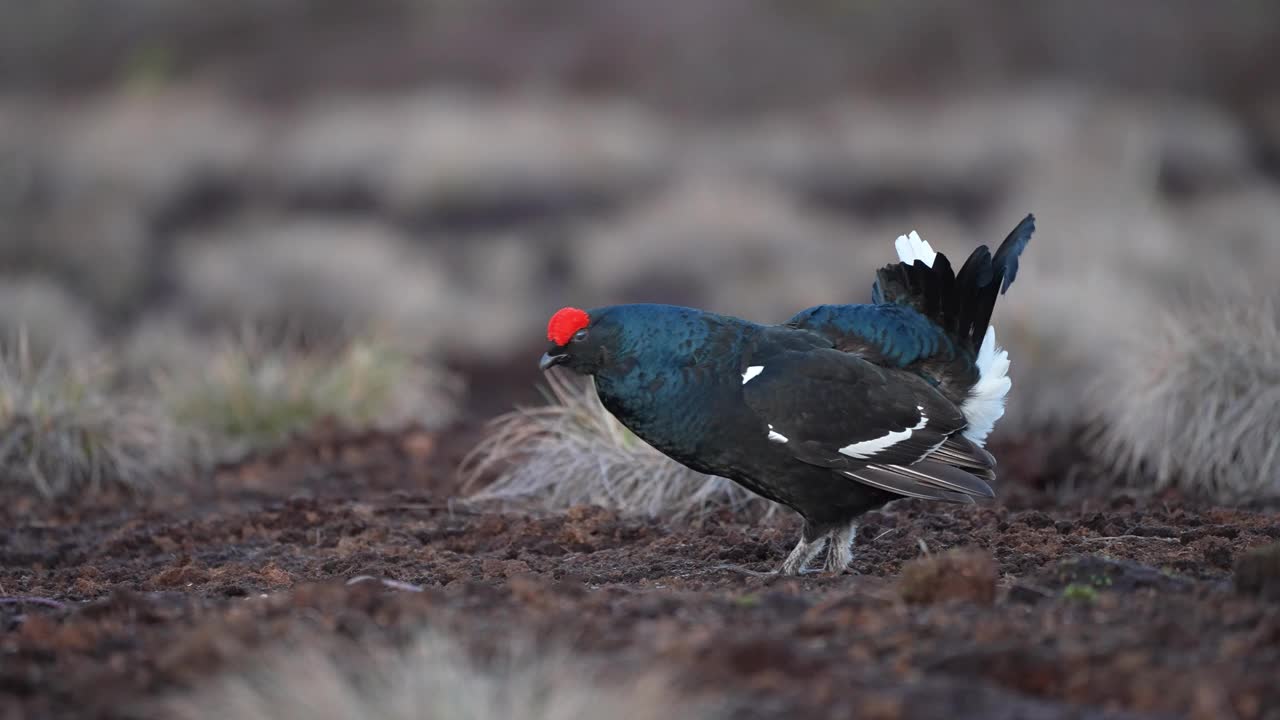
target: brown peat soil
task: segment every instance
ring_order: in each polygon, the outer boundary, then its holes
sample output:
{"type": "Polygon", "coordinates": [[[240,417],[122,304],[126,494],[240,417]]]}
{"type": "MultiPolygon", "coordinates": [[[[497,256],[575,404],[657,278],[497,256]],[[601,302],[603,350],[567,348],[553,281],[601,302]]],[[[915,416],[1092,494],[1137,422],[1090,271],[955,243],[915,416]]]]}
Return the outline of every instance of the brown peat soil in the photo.
{"type": "Polygon", "coordinates": [[[600,667],[653,667],[676,679],[675,693],[723,707],[733,717],[950,718],[1280,718],[1280,601],[1235,590],[1231,568],[1242,553],[1280,538],[1275,513],[1204,506],[1175,496],[1137,497],[1126,494],[1068,502],[1022,487],[1004,487],[1000,502],[957,508],[905,500],[866,517],[857,541],[853,575],[796,579],[748,575],[723,565],[768,571],[788,552],[799,524],[792,517],[752,524],[725,513],[691,526],[628,518],[592,506],[551,513],[479,508],[457,501],[456,465],[479,431],[473,427],[445,434],[351,435],[327,432],[219,472],[212,488],[180,498],[88,502],[51,507],[6,498],[0,523],[0,717],[161,717],[152,704],[228,670],[243,670],[275,643],[307,636],[384,646],[406,642],[425,626],[447,631],[478,647],[493,646],[515,631],[576,652],[600,667]]]}

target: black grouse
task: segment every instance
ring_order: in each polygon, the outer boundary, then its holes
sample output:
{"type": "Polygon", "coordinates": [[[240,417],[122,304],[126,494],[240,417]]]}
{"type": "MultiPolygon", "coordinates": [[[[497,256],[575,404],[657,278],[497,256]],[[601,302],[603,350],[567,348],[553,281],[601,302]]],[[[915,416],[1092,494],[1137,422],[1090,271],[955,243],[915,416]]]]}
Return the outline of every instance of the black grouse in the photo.
{"type": "Polygon", "coordinates": [[[992,495],[996,461],[981,445],[1002,413],[1010,386],[1008,353],[998,348],[990,321],[996,300],[1016,278],[1019,257],[1034,231],[1034,216],[1028,215],[992,254],[985,245],[976,249],[958,272],[914,232],[897,240],[899,262],[878,269],[869,304],[823,305],[804,310],[782,325],[763,325],[695,309],[655,304],[635,304],[557,311],[548,325],[551,347],[540,361],[543,370],[559,365],[593,377],[602,404],[630,430],[669,457],[697,471],[729,478],[758,494],[796,510],[806,521],[799,541],[779,571],[797,575],[827,545],[826,572],[843,572],[851,560],[856,518],[897,498],[908,497],[964,503],[992,495]]]}

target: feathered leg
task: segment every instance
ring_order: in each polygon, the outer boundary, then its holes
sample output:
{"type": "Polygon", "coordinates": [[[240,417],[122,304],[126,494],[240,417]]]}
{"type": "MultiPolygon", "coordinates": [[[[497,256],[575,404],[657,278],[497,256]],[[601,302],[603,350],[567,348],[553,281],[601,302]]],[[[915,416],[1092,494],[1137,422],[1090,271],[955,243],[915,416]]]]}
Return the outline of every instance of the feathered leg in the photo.
{"type": "Polygon", "coordinates": [[[852,522],[845,526],[831,531],[829,548],[823,572],[837,575],[846,571],[853,557],[852,545],[856,536],[857,524],[852,522]]]}
{"type": "Polygon", "coordinates": [[[778,572],[784,575],[798,575],[802,573],[810,561],[826,546],[828,535],[822,535],[810,541],[807,536],[808,532],[803,532],[797,544],[783,563],[778,572]]]}

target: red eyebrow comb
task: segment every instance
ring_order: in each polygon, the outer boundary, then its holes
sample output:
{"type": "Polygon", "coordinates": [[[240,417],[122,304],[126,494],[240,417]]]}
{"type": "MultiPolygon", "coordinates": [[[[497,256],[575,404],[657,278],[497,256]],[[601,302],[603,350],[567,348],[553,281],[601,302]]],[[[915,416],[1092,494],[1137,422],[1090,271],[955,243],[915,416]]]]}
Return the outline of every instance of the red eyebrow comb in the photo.
{"type": "Polygon", "coordinates": [[[549,320],[547,333],[548,339],[558,345],[566,345],[576,332],[588,326],[590,319],[589,315],[581,309],[570,307],[564,307],[557,311],[549,320]]]}

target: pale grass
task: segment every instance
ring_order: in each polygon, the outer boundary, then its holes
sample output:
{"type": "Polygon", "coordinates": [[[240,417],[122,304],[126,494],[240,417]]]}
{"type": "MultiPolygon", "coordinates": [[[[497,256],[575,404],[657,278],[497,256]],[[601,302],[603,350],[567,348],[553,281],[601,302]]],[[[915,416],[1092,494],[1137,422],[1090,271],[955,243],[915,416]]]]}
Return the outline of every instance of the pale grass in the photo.
{"type": "Polygon", "coordinates": [[[366,647],[358,649],[313,641],[279,648],[184,696],[176,697],[163,704],[154,716],[186,720],[233,718],[244,720],[345,720],[350,717],[372,720],[586,720],[590,718],[618,718],[622,720],[660,720],[673,717],[708,718],[716,715],[708,709],[675,700],[670,683],[656,672],[618,673],[626,679],[625,685],[602,677],[601,662],[588,663],[564,650],[535,648],[532,642],[507,637],[500,639],[493,658],[479,663],[455,640],[436,632],[425,632],[402,651],[366,647]]]}
{"type": "Polygon", "coordinates": [[[1177,487],[1225,501],[1280,497],[1280,313],[1274,300],[1247,295],[1212,303],[1177,316],[1168,315],[1140,334],[1099,377],[1093,392],[1104,430],[1099,439],[1100,453],[1120,470],[1152,481],[1156,488],[1177,487]]]}
{"type": "Polygon", "coordinates": [[[695,519],[720,508],[761,515],[773,513],[774,504],[723,478],[698,473],[670,459],[634,435],[602,406],[593,386],[554,372],[547,374],[550,393],[545,406],[519,408],[494,420],[489,435],[463,460],[462,471],[474,500],[520,501],[536,503],[553,510],[588,503],[614,509],[625,514],[681,520],[695,519]]]}
{"type": "Polygon", "coordinates": [[[17,483],[45,499],[118,487],[134,491],[148,490],[191,468],[196,445],[192,437],[179,426],[153,395],[127,393],[113,386],[114,371],[103,359],[76,361],[57,352],[37,361],[23,332],[0,351],[0,483],[17,483]]]}
{"type": "Polygon", "coordinates": [[[180,421],[209,439],[221,459],[233,458],[251,450],[273,447],[328,420],[348,429],[396,429],[408,426],[438,427],[452,417],[456,409],[456,381],[424,360],[390,342],[375,338],[351,340],[333,348],[297,349],[285,341],[247,332],[222,342],[194,367],[170,368],[158,376],[162,396],[180,421]]]}

